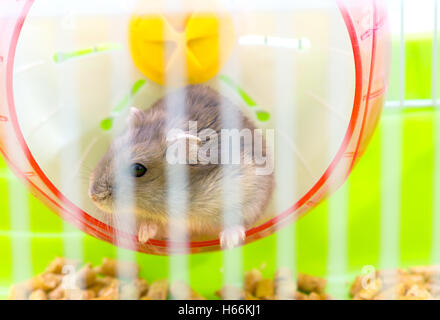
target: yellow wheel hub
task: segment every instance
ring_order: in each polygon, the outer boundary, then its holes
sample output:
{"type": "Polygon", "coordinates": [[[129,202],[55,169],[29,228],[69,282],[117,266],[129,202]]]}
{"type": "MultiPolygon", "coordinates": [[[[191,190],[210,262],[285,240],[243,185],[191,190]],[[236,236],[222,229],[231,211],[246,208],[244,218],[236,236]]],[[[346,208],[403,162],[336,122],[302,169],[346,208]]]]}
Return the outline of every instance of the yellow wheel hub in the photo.
{"type": "Polygon", "coordinates": [[[132,17],[129,28],[129,38],[132,57],[136,65],[145,76],[159,84],[176,85],[195,84],[205,82],[216,76],[219,71],[230,56],[235,42],[233,22],[229,16],[212,13],[192,13],[187,14],[168,16],[170,15],[152,14],[132,17]]]}

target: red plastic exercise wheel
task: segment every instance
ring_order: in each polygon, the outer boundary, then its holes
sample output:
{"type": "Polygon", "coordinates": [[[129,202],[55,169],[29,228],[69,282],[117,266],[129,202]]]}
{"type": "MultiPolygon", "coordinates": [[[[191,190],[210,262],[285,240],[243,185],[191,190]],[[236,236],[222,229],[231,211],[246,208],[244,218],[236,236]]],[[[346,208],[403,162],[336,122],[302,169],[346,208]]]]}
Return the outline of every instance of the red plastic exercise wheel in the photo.
{"type": "MultiPolygon", "coordinates": [[[[384,102],[387,84],[389,61],[389,33],[386,10],[382,1],[370,0],[335,0],[333,6],[339,10],[339,17],[345,26],[345,30],[341,30],[341,35],[350,41],[351,51],[348,58],[354,67],[353,98],[344,137],[333,159],[320,174],[320,178],[310,184],[308,191],[292,201],[292,206],[268,221],[251,229],[246,232],[246,244],[278,230],[280,226],[293,221],[317,205],[335,186],[343,183],[364,151],[372,135],[378,121],[384,102]]],[[[85,232],[97,238],[128,248],[154,254],[168,254],[169,242],[152,240],[146,245],[138,245],[136,235],[128,234],[118,229],[119,238],[115,239],[115,231],[113,227],[97,219],[70,200],[45,172],[26,139],[16,107],[17,94],[14,90],[14,76],[17,48],[28,19],[32,14],[33,7],[38,4],[40,0],[2,0],[0,4],[0,146],[2,154],[14,172],[24,180],[33,194],[62,217],[85,232]]],[[[185,249],[193,253],[219,249],[219,239],[187,243],[176,243],[171,247],[185,249]]]]}

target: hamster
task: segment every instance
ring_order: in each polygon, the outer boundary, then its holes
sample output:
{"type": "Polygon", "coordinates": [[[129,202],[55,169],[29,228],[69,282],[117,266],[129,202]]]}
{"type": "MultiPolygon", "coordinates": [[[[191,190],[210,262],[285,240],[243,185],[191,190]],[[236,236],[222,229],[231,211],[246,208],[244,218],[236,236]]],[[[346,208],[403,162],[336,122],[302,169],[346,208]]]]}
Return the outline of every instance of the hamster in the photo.
{"type": "Polygon", "coordinates": [[[258,169],[263,165],[255,159],[255,143],[240,138],[240,162],[234,164],[222,161],[224,141],[220,138],[223,129],[246,129],[256,139],[261,139],[260,152],[267,162],[272,162],[271,153],[267,151],[266,142],[261,130],[257,130],[252,121],[242,114],[238,107],[215,90],[203,85],[192,85],[172,92],[157,102],[148,110],[131,109],[127,127],[121,135],[116,137],[107,151],[90,175],[89,184],[89,197],[100,210],[109,215],[115,215],[116,194],[118,194],[118,219],[123,220],[123,214],[134,213],[139,243],[146,243],[150,239],[166,239],[171,222],[185,229],[190,240],[219,237],[221,247],[233,247],[245,240],[245,231],[254,225],[262,216],[270,200],[274,187],[274,172],[258,174],[258,169]],[[170,217],[167,209],[169,188],[167,186],[167,170],[174,165],[184,165],[186,169],[186,179],[184,183],[173,189],[173,193],[186,194],[187,200],[187,209],[184,220],[174,221],[170,217]],[[183,141],[186,160],[196,154],[195,161],[190,162],[169,164],[169,148],[183,141]],[[186,118],[170,110],[166,103],[184,97],[184,101],[178,104],[186,109],[186,118]],[[240,127],[236,128],[224,121],[224,115],[238,115],[240,127]],[[236,225],[228,226],[224,231],[224,214],[228,209],[236,225]],[[207,156],[215,155],[219,158],[217,162],[197,159],[202,149],[207,156]],[[120,179],[132,179],[132,189],[114,182],[120,179]],[[207,130],[219,136],[202,139],[198,136],[207,130]],[[131,202],[125,207],[123,197],[129,192],[133,193],[131,202]],[[181,134],[170,135],[170,131],[176,127],[182,130],[181,134]],[[197,124],[197,132],[190,132],[190,123],[197,124]],[[224,181],[230,181],[230,187],[225,187],[224,181]]]}

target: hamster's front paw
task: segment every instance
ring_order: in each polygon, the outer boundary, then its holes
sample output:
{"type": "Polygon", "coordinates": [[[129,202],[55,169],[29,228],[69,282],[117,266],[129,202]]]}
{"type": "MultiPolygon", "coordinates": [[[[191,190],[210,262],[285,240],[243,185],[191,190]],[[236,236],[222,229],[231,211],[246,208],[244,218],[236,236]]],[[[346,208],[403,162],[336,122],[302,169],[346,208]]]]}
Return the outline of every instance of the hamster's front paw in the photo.
{"type": "Polygon", "coordinates": [[[156,236],[156,235],[158,231],[158,225],[153,223],[148,223],[144,222],[140,225],[138,233],[138,241],[143,244],[144,244],[150,239],[156,236]]]}
{"type": "Polygon", "coordinates": [[[220,245],[222,249],[230,249],[236,247],[241,244],[242,244],[246,237],[245,230],[246,229],[242,226],[236,226],[229,228],[222,231],[219,236],[220,240],[220,245]]]}

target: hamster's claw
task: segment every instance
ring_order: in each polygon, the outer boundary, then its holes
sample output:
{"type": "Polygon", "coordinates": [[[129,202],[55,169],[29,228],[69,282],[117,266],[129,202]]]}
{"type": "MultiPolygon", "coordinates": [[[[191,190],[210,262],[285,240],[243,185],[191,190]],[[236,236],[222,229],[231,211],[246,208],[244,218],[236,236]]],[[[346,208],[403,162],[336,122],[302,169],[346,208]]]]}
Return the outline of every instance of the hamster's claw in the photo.
{"type": "Polygon", "coordinates": [[[142,223],[140,226],[138,233],[138,241],[143,244],[145,244],[148,240],[152,238],[156,235],[158,230],[158,226],[156,224],[148,223],[142,223]]]}
{"type": "Polygon", "coordinates": [[[243,243],[246,237],[245,230],[243,226],[235,226],[222,231],[219,236],[220,240],[220,245],[222,249],[231,249],[238,246],[243,243]]]}

